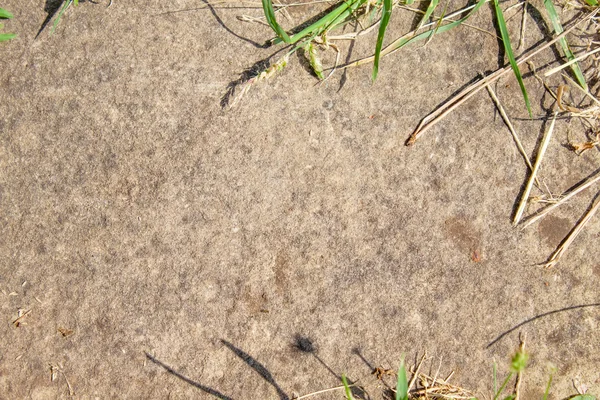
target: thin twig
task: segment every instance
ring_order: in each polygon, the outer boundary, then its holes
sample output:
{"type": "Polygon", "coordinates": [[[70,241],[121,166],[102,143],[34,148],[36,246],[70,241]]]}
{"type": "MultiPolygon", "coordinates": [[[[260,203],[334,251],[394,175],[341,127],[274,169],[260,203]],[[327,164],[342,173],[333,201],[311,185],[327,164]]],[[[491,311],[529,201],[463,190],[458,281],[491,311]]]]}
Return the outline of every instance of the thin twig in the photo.
{"type": "Polygon", "coordinates": [[[520,38],[519,43],[517,47],[517,49],[524,47],[525,35],[526,28],[528,0],[525,0],[523,4],[523,10],[521,23],[520,38]]]}
{"type": "MultiPolygon", "coordinates": [[[[517,133],[503,107],[492,88],[488,84],[486,87],[500,114],[508,128],[519,151],[524,159],[526,164],[529,168],[530,172],[533,171],[533,167],[525,150],[519,138],[517,133]]],[[[542,187],[536,176],[535,182],[538,187],[542,187]]]]}
{"type": "Polygon", "coordinates": [[[416,380],[420,369],[422,365],[422,364],[426,358],[427,354],[427,352],[425,351],[420,360],[414,373],[407,387],[409,391],[411,387],[412,387],[416,380]]]}
{"type": "Polygon", "coordinates": [[[556,118],[559,112],[555,112],[553,119],[549,128],[544,135],[532,170],[518,207],[513,220],[513,225],[517,225],[522,217],[525,207],[526,207],[529,196],[542,159],[545,153],[554,129],[556,118]]]}
{"type": "MultiPolygon", "coordinates": [[[[420,136],[437,123],[456,108],[490,83],[507,73],[512,71],[512,67],[508,65],[499,69],[466,88],[453,97],[433,112],[424,118],[406,142],[407,147],[413,145],[420,136]]],[[[527,61],[563,38],[579,25],[595,16],[600,11],[599,7],[585,17],[579,20],[574,23],[562,33],[530,53],[519,58],[516,62],[518,65],[527,61]]]]}
{"type": "MultiPolygon", "coordinates": [[[[297,397],[293,397],[293,400],[299,400],[307,398],[321,394],[329,392],[338,390],[343,389],[346,387],[342,385],[343,386],[339,386],[331,388],[321,390],[297,397]]],[[[358,385],[354,384],[350,384],[352,385],[348,385],[348,387],[358,387],[358,385]]]]}
{"type": "Polygon", "coordinates": [[[595,49],[589,52],[583,54],[571,60],[566,63],[552,69],[548,71],[543,75],[546,77],[548,77],[575,63],[588,57],[589,56],[594,54],[600,51],[600,47],[595,49]]]}
{"type": "Polygon", "coordinates": [[[577,194],[591,186],[600,180],[600,170],[595,176],[588,178],[580,183],[573,189],[567,193],[560,196],[560,200],[544,209],[528,220],[523,224],[522,229],[532,224],[545,216],[552,211],[557,207],[566,202],[571,198],[577,194]]]}
{"type": "MultiPolygon", "coordinates": [[[[545,268],[550,268],[556,264],[584,227],[594,215],[600,206],[600,201],[595,201],[597,202],[593,206],[581,219],[551,256],[550,258],[544,265],[545,268]]],[[[600,191],[596,197],[597,199],[600,195],[600,191]]]]}

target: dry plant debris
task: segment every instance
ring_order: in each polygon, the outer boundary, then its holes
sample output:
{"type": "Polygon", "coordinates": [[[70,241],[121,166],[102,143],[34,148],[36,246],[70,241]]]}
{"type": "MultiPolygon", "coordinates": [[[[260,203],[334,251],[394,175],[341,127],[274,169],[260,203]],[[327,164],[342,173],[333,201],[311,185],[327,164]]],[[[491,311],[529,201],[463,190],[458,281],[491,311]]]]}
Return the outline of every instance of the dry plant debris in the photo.
{"type": "Polygon", "coordinates": [[[27,324],[23,321],[25,317],[29,315],[30,314],[32,310],[30,309],[25,311],[21,309],[19,309],[17,313],[17,318],[11,323],[17,328],[27,324]]]}
{"type": "Polygon", "coordinates": [[[49,364],[51,376],[51,382],[55,382],[58,378],[59,374],[62,375],[65,380],[68,392],[68,396],[74,396],[75,394],[73,389],[68,379],[63,370],[62,364],[51,364],[53,363],[49,364]]]}

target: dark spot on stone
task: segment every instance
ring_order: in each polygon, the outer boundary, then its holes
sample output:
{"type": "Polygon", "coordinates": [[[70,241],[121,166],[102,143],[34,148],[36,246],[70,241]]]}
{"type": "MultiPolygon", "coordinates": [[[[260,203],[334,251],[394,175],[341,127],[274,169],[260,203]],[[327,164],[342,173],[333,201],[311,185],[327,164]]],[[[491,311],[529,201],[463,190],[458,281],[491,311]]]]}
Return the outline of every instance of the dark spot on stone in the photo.
{"type": "Polygon", "coordinates": [[[327,110],[331,110],[333,108],[334,104],[335,103],[331,100],[327,100],[323,102],[322,107],[327,110]]]}
{"type": "Polygon", "coordinates": [[[302,352],[307,353],[312,353],[316,351],[316,349],[311,339],[303,336],[297,335],[295,339],[294,347],[302,352]]]}
{"type": "Polygon", "coordinates": [[[482,254],[481,243],[481,234],[471,222],[461,217],[453,217],[445,220],[445,229],[447,237],[452,241],[461,252],[467,252],[471,257],[471,253],[475,251],[479,254],[482,254]]]}
{"type": "Polygon", "coordinates": [[[564,239],[571,229],[572,225],[570,221],[566,218],[562,218],[550,215],[544,218],[540,223],[538,228],[539,236],[543,239],[545,243],[551,246],[558,246],[563,239],[564,239]]]}

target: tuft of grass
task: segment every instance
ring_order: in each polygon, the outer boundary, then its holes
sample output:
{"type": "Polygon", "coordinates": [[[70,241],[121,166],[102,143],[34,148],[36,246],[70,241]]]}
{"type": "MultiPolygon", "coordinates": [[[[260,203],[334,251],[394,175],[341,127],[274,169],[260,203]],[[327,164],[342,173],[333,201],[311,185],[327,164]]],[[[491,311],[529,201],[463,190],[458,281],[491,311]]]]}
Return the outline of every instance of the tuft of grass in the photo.
{"type": "Polygon", "coordinates": [[[498,0],[493,1],[497,21],[504,47],[511,66],[521,89],[530,118],[533,116],[530,103],[524,83],[511,46],[510,39],[504,16],[499,4],[498,0]]]}
{"type": "MultiPolygon", "coordinates": [[[[7,33],[5,34],[0,34],[0,42],[8,41],[8,40],[12,39],[17,36],[16,34],[12,33],[7,33]]],[[[14,17],[11,13],[4,9],[0,8],[0,19],[10,19],[14,17]]],[[[0,29],[2,29],[4,25],[0,23],[0,29]]]]}

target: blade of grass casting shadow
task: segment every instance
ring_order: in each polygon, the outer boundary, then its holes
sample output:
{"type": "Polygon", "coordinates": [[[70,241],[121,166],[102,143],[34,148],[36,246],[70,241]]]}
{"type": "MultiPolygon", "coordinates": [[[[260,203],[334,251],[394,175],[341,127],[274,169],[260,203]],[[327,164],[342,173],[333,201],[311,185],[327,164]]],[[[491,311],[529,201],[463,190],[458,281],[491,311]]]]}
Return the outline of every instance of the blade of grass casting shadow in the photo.
{"type": "Polygon", "coordinates": [[[261,377],[275,388],[280,399],[281,400],[290,400],[290,398],[281,388],[276,382],[269,370],[257,360],[242,350],[238,348],[231,343],[223,339],[220,341],[240,358],[249,366],[257,372],[261,377]]]}
{"type": "Polygon", "coordinates": [[[34,39],[37,39],[41,33],[53,18],[60,8],[63,2],[62,0],[47,0],[45,5],[44,10],[47,14],[47,15],[36,35],[34,39]]]}
{"type": "Polygon", "coordinates": [[[591,303],[593,304],[588,304],[571,306],[551,311],[535,316],[524,321],[511,328],[500,335],[487,345],[485,349],[489,348],[498,342],[506,336],[526,324],[534,321],[543,317],[562,312],[591,307],[600,307],[600,303],[591,303]]]}
{"type": "Polygon", "coordinates": [[[148,360],[163,368],[168,372],[173,375],[191,385],[219,399],[224,400],[232,400],[234,399],[221,393],[207,386],[205,386],[181,374],[166,364],[162,362],[146,352],[145,354],[148,360]]]}

